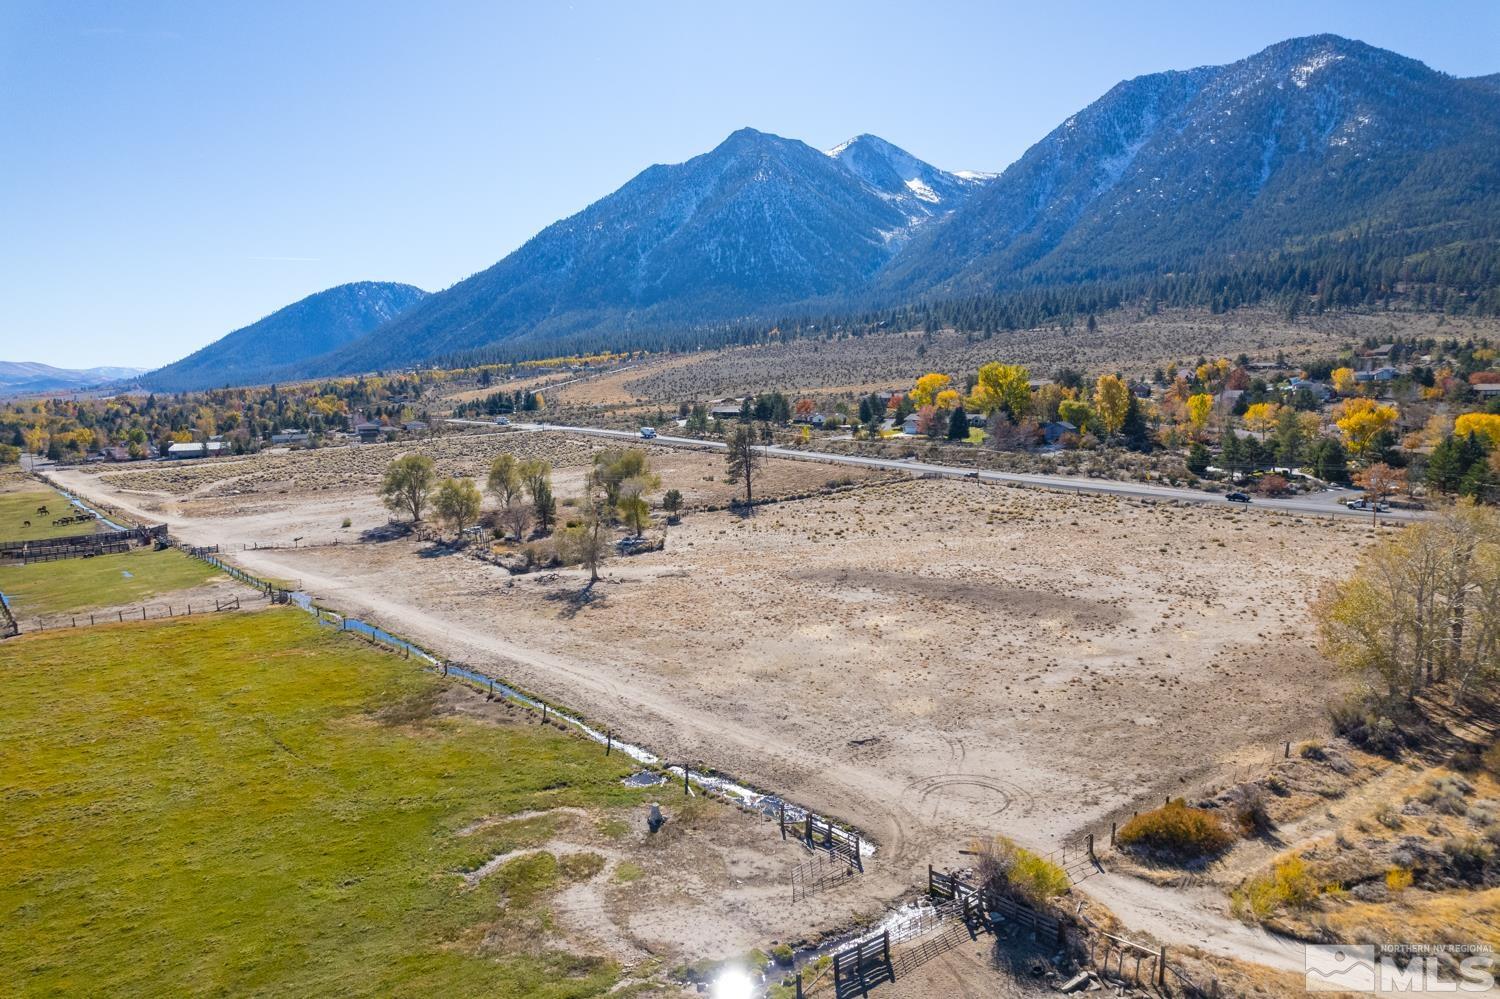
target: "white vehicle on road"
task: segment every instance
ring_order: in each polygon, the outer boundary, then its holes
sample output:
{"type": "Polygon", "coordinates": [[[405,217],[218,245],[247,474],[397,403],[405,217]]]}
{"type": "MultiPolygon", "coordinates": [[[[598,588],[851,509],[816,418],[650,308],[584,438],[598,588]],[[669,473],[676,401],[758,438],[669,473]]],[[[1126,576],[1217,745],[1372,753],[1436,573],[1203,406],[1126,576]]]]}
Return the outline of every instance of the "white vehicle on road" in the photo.
{"type": "Polygon", "coordinates": [[[644,439],[654,439],[657,435],[655,428],[647,426],[645,427],[641,427],[639,431],[640,437],[644,439]]]}
{"type": "Polygon", "coordinates": [[[510,425],[510,420],[504,416],[500,416],[495,419],[495,424],[499,426],[506,426],[510,425]]]}

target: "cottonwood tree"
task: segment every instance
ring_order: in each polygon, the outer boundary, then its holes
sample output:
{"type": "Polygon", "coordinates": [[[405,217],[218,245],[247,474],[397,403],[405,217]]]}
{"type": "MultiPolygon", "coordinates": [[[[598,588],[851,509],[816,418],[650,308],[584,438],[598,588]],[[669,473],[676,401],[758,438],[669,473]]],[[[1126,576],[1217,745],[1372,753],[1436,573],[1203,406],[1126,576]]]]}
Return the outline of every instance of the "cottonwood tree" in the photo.
{"type": "Polygon", "coordinates": [[[659,488],[660,480],[650,470],[649,461],[645,452],[637,448],[623,449],[608,448],[595,456],[593,465],[599,488],[603,490],[606,512],[619,508],[626,483],[632,483],[632,491],[639,496],[659,488]]]}
{"type": "Polygon", "coordinates": [[[482,497],[474,482],[466,478],[459,479],[447,478],[439,484],[433,496],[433,506],[439,520],[454,530],[456,535],[461,536],[465,527],[477,519],[481,509],[482,497]]]}
{"type": "Polygon", "coordinates": [[[1023,366],[990,362],[979,367],[975,384],[968,401],[978,411],[991,418],[1003,410],[1013,423],[1019,423],[1028,413],[1032,400],[1029,370],[1023,366]]]}
{"type": "Polygon", "coordinates": [[[1132,393],[1123,380],[1116,376],[1107,374],[1102,376],[1097,380],[1094,393],[1094,410],[1107,439],[1114,437],[1123,427],[1129,412],[1132,393]]]}
{"type": "Polygon", "coordinates": [[[413,522],[420,521],[427,505],[435,476],[434,464],[431,458],[418,454],[409,454],[396,459],[389,464],[385,472],[380,489],[380,495],[386,506],[394,511],[407,513],[413,522]]]}
{"type": "Polygon", "coordinates": [[[1437,520],[1413,525],[1365,552],[1352,575],[1330,586],[1314,606],[1321,645],[1334,661],[1383,685],[1390,696],[1412,700],[1436,686],[1447,685],[1456,704],[1472,692],[1500,684],[1500,525],[1500,513],[1463,502],[1437,520]]]}
{"type": "Polygon", "coordinates": [[[745,488],[745,502],[747,506],[753,503],[753,478],[760,465],[762,458],[760,452],[756,450],[755,435],[749,426],[739,426],[726,439],[727,448],[726,455],[727,481],[732,484],[743,480],[745,488]]]}
{"type": "Polygon", "coordinates": [[[581,504],[582,520],[564,530],[558,543],[565,559],[587,567],[590,572],[590,587],[599,580],[599,566],[608,553],[610,541],[606,521],[609,509],[606,487],[597,467],[590,470],[585,480],[585,491],[581,504]]]}
{"type": "Polygon", "coordinates": [[[508,508],[523,490],[523,485],[518,462],[514,455],[507,453],[502,453],[495,458],[490,467],[485,489],[498,500],[502,508],[508,508]]]}

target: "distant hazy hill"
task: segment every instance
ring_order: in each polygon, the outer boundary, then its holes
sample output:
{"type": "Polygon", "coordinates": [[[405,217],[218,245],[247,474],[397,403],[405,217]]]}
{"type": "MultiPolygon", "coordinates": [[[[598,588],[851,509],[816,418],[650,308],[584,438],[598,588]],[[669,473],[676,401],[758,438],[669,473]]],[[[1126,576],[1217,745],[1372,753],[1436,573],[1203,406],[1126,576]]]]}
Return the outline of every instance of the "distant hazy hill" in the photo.
{"type": "Polygon", "coordinates": [[[1064,283],[1208,261],[1219,263],[1367,228],[1385,232],[1423,232],[1434,246],[1458,239],[1494,238],[1500,214],[1500,100],[1491,78],[1460,81],[1392,52],[1329,35],[1285,41],[1232,65],[1156,74],[1126,81],[1060,125],[947,221],[924,230],[880,278],[883,286],[909,293],[956,294],[1041,283],[1064,283]]]}
{"type": "Polygon", "coordinates": [[[64,369],[33,362],[0,362],[0,394],[12,395],[74,390],[132,377],[141,373],[146,369],[123,367],[97,367],[85,369],[64,369]]]}
{"type": "Polygon", "coordinates": [[[348,345],[309,369],[316,373],[406,364],[436,355],[480,347],[513,337],[539,338],[607,327],[621,329],[728,317],[860,288],[896,253],[919,224],[952,210],[981,185],[934,168],[874,136],[863,136],[825,155],[803,143],[745,128],[734,133],[713,150],[681,164],[651,166],[614,193],[547,229],[492,267],[432,297],[376,335],[348,345]]]}
{"type": "Polygon", "coordinates": [[[155,390],[180,391],[259,382],[278,376],[305,360],[322,355],[360,337],[397,317],[428,295],[414,286],[396,283],[357,282],[315,293],[254,323],[230,333],[181,360],[142,376],[140,384],[155,390]]]}

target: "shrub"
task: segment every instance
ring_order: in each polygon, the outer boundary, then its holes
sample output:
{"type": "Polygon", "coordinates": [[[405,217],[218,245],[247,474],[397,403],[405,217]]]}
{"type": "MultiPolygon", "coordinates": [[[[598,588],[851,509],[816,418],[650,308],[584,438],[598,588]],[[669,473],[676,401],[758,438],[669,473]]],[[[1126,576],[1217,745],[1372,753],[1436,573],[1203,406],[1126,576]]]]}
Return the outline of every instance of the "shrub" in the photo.
{"type": "Polygon", "coordinates": [[[1412,870],[1402,867],[1393,867],[1386,872],[1385,883],[1388,890],[1393,893],[1401,893],[1414,883],[1414,876],[1412,870]]]}
{"type": "Polygon", "coordinates": [[[1189,861],[1216,856],[1229,848],[1235,838],[1213,811],[1189,807],[1182,799],[1176,799],[1159,808],[1141,814],[1126,822],[1117,835],[1117,842],[1125,847],[1141,849],[1183,861],[1189,861]]]}
{"type": "Polygon", "coordinates": [[[1366,695],[1350,698],[1332,705],[1328,709],[1328,716],[1334,731],[1365,750],[1394,758],[1407,746],[1417,742],[1417,735],[1408,733],[1407,728],[1415,729],[1420,726],[1420,719],[1413,716],[1412,708],[1398,700],[1377,698],[1366,695]]]}
{"type": "Polygon", "coordinates": [[[1400,812],[1392,802],[1385,802],[1379,806],[1375,813],[1375,818],[1381,825],[1394,830],[1402,828],[1403,822],[1400,812]]]}
{"type": "Polygon", "coordinates": [[[1257,784],[1243,784],[1233,789],[1229,796],[1230,805],[1238,828],[1242,836],[1248,837],[1264,835],[1270,832],[1274,824],[1271,819],[1267,806],[1265,793],[1257,784]]]}
{"type": "Polygon", "coordinates": [[[1419,800],[1441,813],[1451,815],[1465,815],[1469,808],[1464,796],[1473,791],[1473,786],[1457,776],[1444,776],[1432,779],[1429,784],[1418,796],[1419,800]]]}
{"type": "Polygon", "coordinates": [[[1300,857],[1290,856],[1276,863],[1270,873],[1250,880],[1231,895],[1231,907],[1239,917],[1264,921],[1283,908],[1305,909],[1314,904],[1323,889],[1300,857]]]}
{"type": "Polygon", "coordinates": [[[1071,882],[1066,872],[1057,865],[1001,836],[979,845],[979,873],[986,886],[992,890],[1014,897],[1034,906],[1070,891],[1071,882]]]}
{"type": "Polygon", "coordinates": [[[1493,855],[1490,846],[1479,838],[1468,837],[1460,839],[1452,839],[1444,843],[1443,850],[1458,876],[1470,884],[1479,884],[1484,881],[1486,869],[1493,855]]]}
{"type": "Polygon", "coordinates": [[[773,959],[779,964],[784,965],[791,965],[794,957],[794,951],[790,946],[784,943],[779,943],[772,947],[770,954],[773,959]]]}
{"type": "Polygon", "coordinates": [[[341,526],[343,528],[347,528],[351,527],[352,521],[350,517],[346,517],[342,519],[341,526]]]}

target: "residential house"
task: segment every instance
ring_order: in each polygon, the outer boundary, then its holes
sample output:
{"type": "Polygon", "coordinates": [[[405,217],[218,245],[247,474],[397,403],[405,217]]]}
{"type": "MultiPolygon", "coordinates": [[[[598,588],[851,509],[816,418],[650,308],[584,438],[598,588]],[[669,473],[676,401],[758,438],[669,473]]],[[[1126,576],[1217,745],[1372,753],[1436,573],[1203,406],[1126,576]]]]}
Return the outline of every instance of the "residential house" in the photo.
{"type": "Polygon", "coordinates": [[[1050,446],[1059,444],[1064,436],[1078,434],[1078,428],[1069,422],[1061,420],[1055,420],[1042,425],[1041,429],[1045,443],[1050,446]]]}

